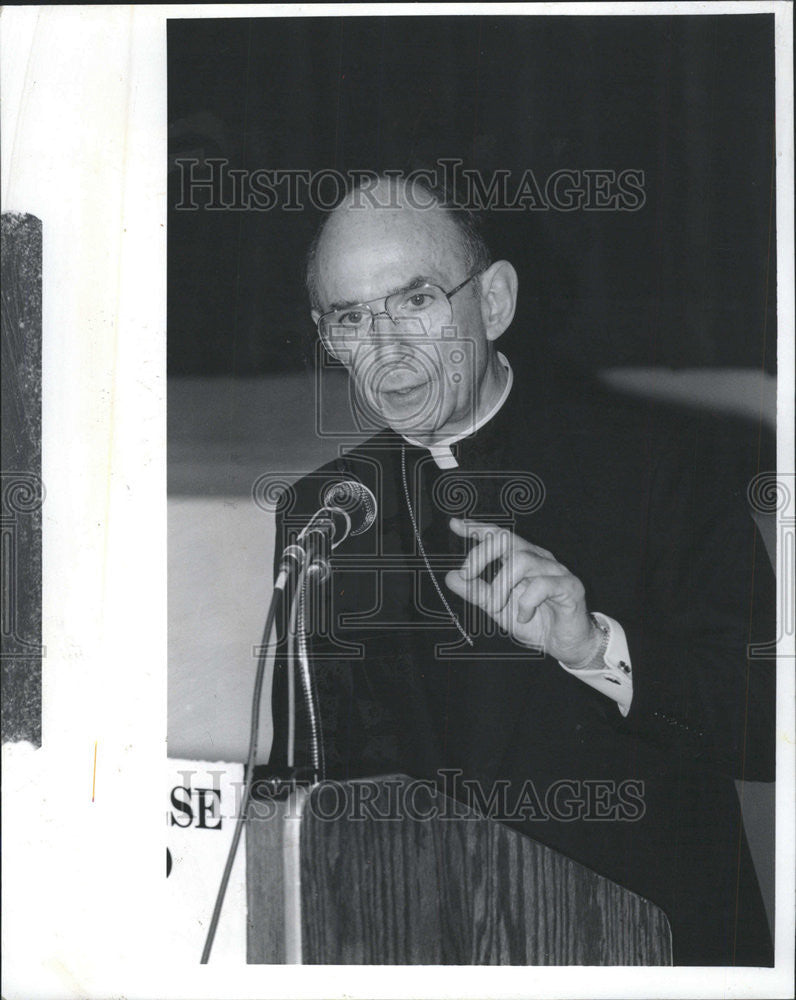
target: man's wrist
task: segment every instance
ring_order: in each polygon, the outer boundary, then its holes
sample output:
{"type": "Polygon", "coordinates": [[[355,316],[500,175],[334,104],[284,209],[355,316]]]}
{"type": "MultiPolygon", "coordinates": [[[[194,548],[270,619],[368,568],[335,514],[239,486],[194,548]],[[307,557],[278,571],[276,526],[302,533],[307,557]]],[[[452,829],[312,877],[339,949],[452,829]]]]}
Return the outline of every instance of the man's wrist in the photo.
{"type": "Polygon", "coordinates": [[[590,612],[589,619],[591,629],[588,649],[585,654],[575,661],[558,661],[569,670],[578,671],[602,665],[605,651],[608,645],[610,632],[607,626],[603,625],[590,612]]]}
{"type": "Polygon", "coordinates": [[[632,703],[633,693],[632,670],[626,636],[620,624],[613,619],[599,612],[592,612],[590,617],[604,637],[596,656],[584,664],[569,665],[559,660],[560,665],[568,672],[615,701],[623,718],[628,715],[632,703]]]}

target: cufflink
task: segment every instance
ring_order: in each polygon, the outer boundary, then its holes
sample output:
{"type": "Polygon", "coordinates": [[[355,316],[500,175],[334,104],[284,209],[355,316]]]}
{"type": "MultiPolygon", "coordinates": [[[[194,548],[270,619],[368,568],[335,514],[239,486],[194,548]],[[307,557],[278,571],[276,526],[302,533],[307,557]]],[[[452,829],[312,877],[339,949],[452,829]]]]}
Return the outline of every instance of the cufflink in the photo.
{"type": "Polygon", "coordinates": [[[613,626],[612,620],[599,612],[594,612],[589,615],[599,628],[604,631],[604,647],[602,651],[602,656],[604,668],[620,671],[627,676],[631,675],[632,671],[627,650],[627,644],[624,636],[619,636],[613,626]]]}
{"type": "Polygon", "coordinates": [[[626,717],[630,709],[633,693],[632,671],[626,636],[621,625],[600,612],[594,612],[589,615],[592,626],[600,632],[601,639],[597,653],[587,662],[572,666],[559,661],[561,666],[574,676],[579,676],[582,681],[616,701],[621,715],[626,717]]]}

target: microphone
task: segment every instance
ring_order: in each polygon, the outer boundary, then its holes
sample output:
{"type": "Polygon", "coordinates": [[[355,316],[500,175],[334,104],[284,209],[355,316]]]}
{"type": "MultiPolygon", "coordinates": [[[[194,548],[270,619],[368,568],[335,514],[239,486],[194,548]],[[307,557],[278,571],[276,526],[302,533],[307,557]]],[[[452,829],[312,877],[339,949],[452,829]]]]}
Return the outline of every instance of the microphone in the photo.
{"type": "Polygon", "coordinates": [[[318,575],[322,583],[330,576],[329,552],[351,536],[361,534],[370,528],[376,519],[377,503],[374,495],[368,487],[356,480],[346,480],[330,484],[322,495],[323,505],[310,519],[293,544],[285,549],[275,587],[283,590],[291,568],[298,568],[308,561],[307,572],[318,575]]]}
{"type": "Polygon", "coordinates": [[[342,514],[348,522],[349,528],[341,537],[332,544],[333,549],[349,535],[358,535],[363,533],[373,525],[377,512],[377,502],[371,490],[363,484],[354,480],[348,480],[331,484],[325,491],[323,497],[324,509],[338,515],[342,514]]]}

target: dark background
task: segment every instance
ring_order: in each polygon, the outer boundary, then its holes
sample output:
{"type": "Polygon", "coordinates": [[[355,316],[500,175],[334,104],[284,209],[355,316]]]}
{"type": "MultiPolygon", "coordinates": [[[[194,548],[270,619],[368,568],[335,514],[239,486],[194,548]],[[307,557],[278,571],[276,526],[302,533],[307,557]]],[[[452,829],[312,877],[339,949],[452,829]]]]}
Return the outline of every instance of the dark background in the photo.
{"type": "MultiPolygon", "coordinates": [[[[519,313],[500,343],[519,378],[532,388],[522,363],[586,370],[571,382],[581,388],[598,380],[616,392],[667,400],[689,410],[696,441],[703,418],[726,417],[726,433],[738,434],[738,453],[765,470],[760,444],[775,420],[775,323],[773,15],[648,17],[463,16],[185,20],[169,21],[169,287],[168,291],[169,659],[169,754],[189,760],[244,760],[252,676],[251,644],[260,634],[271,581],[274,520],[252,503],[252,486],[265,471],[293,478],[321,465],[352,444],[349,388],[343,371],[325,371],[317,384],[305,367],[305,345],[315,339],[302,282],[304,253],[320,218],[316,211],[179,211],[178,157],[227,158],[232,169],[412,169],[451,156],[488,175],[509,169],[515,184],[529,167],[540,182],[557,169],[644,170],[647,203],[637,212],[494,212],[488,221],[494,253],[511,259],[521,275],[519,313]],[[334,417],[328,430],[321,411],[334,417]]],[[[774,787],[744,784],[744,820],[772,920],[774,876],[774,787]]]]}
{"type": "Polygon", "coordinates": [[[174,211],[179,199],[177,157],[225,157],[233,169],[377,169],[431,165],[438,157],[461,157],[466,168],[511,170],[514,184],[529,166],[541,180],[556,169],[643,169],[647,203],[636,212],[507,212],[492,217],[490,238],[496,256],[510,257],[521,275],[521,305],[511,333],[511,353],[552,357],[590,369],[609,366],[750,367],[775,371],[775,343],[773,16],[612,17],[470,16],[182,20],[169,22],[169,374],[255,376],[301,369],[311,328],[303,286],[303,255],[320,216],[314,211],[174,211]]]}

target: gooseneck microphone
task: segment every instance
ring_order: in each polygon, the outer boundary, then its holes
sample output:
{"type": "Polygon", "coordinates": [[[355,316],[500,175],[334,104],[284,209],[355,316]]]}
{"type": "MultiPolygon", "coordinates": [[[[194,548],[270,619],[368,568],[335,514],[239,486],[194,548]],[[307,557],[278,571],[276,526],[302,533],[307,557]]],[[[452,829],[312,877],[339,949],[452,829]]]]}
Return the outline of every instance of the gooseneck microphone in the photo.
{"type": "MultiPolygon", "coordinates": [[[[350,529],[348,534],[353,535],[361,534],[370,528],[375,520],[377,512],[377,505],[375,497],[371,490],[360,482],[353,480],[347,480],[332,484],[326,489],[323,498],[324,505],[326,509],[344,514],[349,519],[350,529]]],[[[339,540],[345,540],[346,535],[339,540]]]]}
{"type": "Polygon", "coordinates": [[[266,619],[255,676],[245,783],[243,798],[214,906],[201,958],[202,965],[208,962],[240,838],[248,815],[257,750],[261,698],[268,656],[276,626],[278,610],[290,595],[285,593],[289,580],[296,600],[300,673],[305,696],[311,732],[313,771],[317,782],[318,778],[321,748],[317,720],[318,710],[310,672],[306,634],[305,605],[308,594],[308,583],[314,576],[320,584],[330,576],[329,553],[350,536],[361,534],[373,525],[377,512],[376,500],[371,490],[358,481],[345,480],[329,484],[322,494],[322,506],[313,515],[293,543],[284,550],[266,619]],[[297,581],[293,587],[294,575],[297,581]]]}
{"type": "Polygon", "coordinates": [[[370,528],[376,519],[377,503],[373,492],[365,485],[355,480],[345,480],[328,485],[322,496],[323,505],[314,513],[293,544],[285,549],[274,588],[283,590],[291,573],[305,566],[308,573],[317,576],[322,583],[330,576],[329,553],[349,537],[363,533],[370,528]]]}

